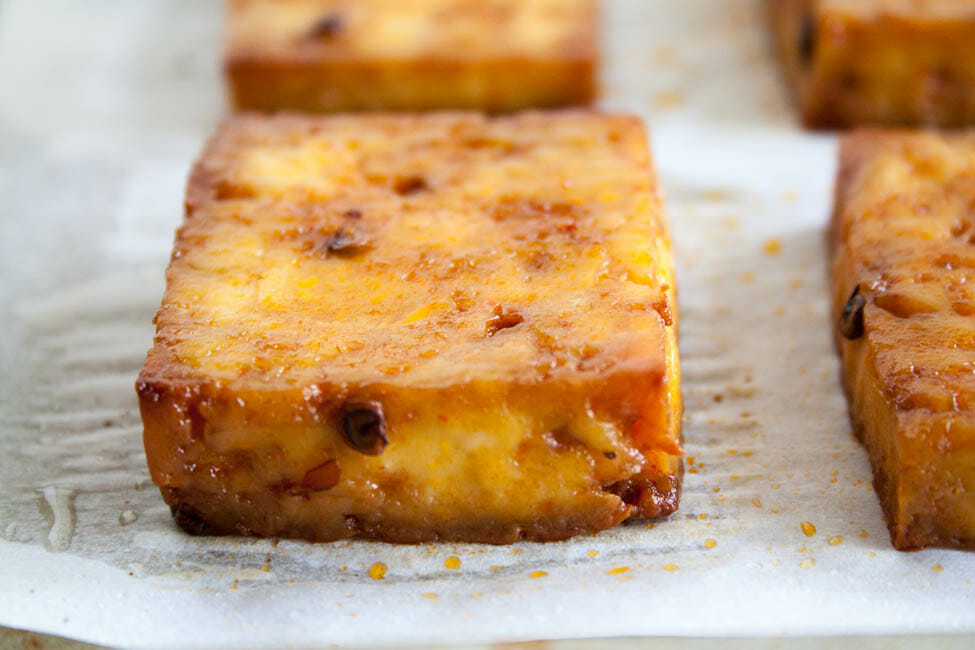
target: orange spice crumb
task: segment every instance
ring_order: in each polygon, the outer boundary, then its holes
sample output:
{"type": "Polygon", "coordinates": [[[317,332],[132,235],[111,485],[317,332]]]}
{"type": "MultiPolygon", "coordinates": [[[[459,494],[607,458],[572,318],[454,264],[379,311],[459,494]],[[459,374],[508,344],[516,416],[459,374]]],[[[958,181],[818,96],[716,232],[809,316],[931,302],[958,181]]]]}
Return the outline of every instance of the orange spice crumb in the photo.
{"type": "Polygon", "coordinates": [[[460,569],[462,563],[460,559],[456,556],[452,556],[445,559],[444,565],[447,569],[452,570],[456,570],[460,569]]]}
{"type": "Polygon", "coordinates": [[[800,568],[805,569],[809,569],[815,566],[816,562],[814,558],[804,558],[799,564],[800,568]]]}
{"type": "Polygon", "coordinates": [[[548,574],[546,571],[538,570],[533,572],[528,576],[533,579],[542,578],[548,576],[548,574]]]}
{"type": "Polygon", "coordinates": [[[713,548],[717,546],[717,541],[714,539],[709,538],[704,541],[704,546],[707,548],[713,548]]]}
{"type": "Polygon", "coordinates": [[[757,508],[762,508],[763,506],[761,502],[758,498],[752,500],[752,504],[757,508]]]}
{"type": "Polygon", "coordinates": [[[939,565],[934,565],[932,568],[933,571],[937,572],[941,572],[944,570],[943,566],[939,565]]]}
{"type": "Polygon", "coordinates": [[[429,592],[425,592],[421,594],[422,597],[430,599],[435,599],[439,596],[435,593],[429,592]]]}
{"type": "Polygon", "coordinates": [[[664,570],[674,572],[672,571],[676,571],[680,568],[676,565],[672,564],[668,564],[663,566],[664,570]]]}
{"type": "Polygon", "coordinates": [[[702,513],[699,515],[699,519],[702,520],[707,520],[709,515],[702,513]]]}
{"type": "Polygon", "coordinates": [[[676,108],[684,105],[684,93],[678,90],[666,90],[656,94],[653,99],[654,103],[661,109],[676,108]]]}
{"type": "Polygon", "coordinates": [[[672,90],[658,92],[654,97],[654,103],[658,109],[669,109],[682,106],[685,102],[684,94],[679,91],[672,90]]]}
{"type": "Polygon", "coordinates": [[[270,565],[265,564],[260,567],[260,570],[264,572],[269,572],[271,569],[270,565]]]}
{"type": "Polygon", "coordinates": [[[803,532],[807,537],[811,537],[816,534],[816,527],[811,523],[807,521],[801,522],[801,528],[803,532]]]}
{"type": "Polygon", "coordinates": [[[654,63],[659,66],[665,67],[666,66],[673,66],[676,60],[676,56],[673,48],[668,46],[660,46],[656,48],[653,57],[654,63]]]}
{"type": "Polygon", "coordinates": [[[650,522],[646,524],[646,528],[648,529],[652,529],[654,526],[655,525],[651,522],[650,522]]]}
{"type": "Polygon", "coordinates": [[[504,568],[500,565],[492,565],[489,570],[492,572],[498,572],[502,570],[504,568]]]}
{"type": "Polygon", "coordinates": [[[587,554],[590,558],[594,558],[598,556],[599,555],[599,551],[593,549],[588,551],[587,554]]]}
{"type": "Polygon", "coordinates": [[[609,576],[610,575],[615,575],[625,573],[629,571],[629,567],[618,567],[608,571],[609,576]]]}
{"type": "Polygon", "coordinates": [[[843,543],[843,536],[835,536],[828,539],[828,544],[832,546],[837,546],[843,543]]]}
{"type": "Polygon", "coordinates": [[[868,533],[865,529],[861,529],[859,536],[862,538],[866,538],[868,537],[868,533]]]}
{"type": "Polygon", "coordinates": [[[376,562],[371,565],[369,569],[369,575],[372,579],[376,580],[380,580],[384,579],[387,573],[387,567],[384,563],[380,562],[376,562]]]}
{"type": "Polygon", "coordinates": [[[781,241],[777,239],[773,238],[768,240],[764,242],[763,247],[764,252],[769,255],[778,255],[781,251],[781,241]]]}

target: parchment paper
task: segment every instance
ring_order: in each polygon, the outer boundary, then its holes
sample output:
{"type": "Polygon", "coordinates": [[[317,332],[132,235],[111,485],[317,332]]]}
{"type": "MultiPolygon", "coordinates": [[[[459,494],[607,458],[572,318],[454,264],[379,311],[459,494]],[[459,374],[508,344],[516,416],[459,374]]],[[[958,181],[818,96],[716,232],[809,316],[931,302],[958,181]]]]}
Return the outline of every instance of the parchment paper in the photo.
{"type": "Polygon", "coordinates": [[[895,634],[975,631],[975,554],[935,550],[905,554],[891,549],[864,452],[851,436],[830,337],[826,304],[823,229],[830,208],[835,139],[799,132],[769,51],[758,2],[751,0],[611,0],[605,27],[606,106],[636,112],[648,120],[676,246],[682,316],[681,342],[689,471],[679,512],[665,523],[626,525],[599,535],[554,544],[397,546],[360,542],[315,545],[286,541],[189,538],[175,528],[145,468],[133,382],[149,345],[187,170],[225,108],[219,73],[220,8],[217,2],[197,0],[7,0],[0,5],[0,200],[2,239],[0,298],[0,623],[101,643],[137,647],[406,644],[631,635],[895,634]],[[379,560],[389,567],[385,580],[370,579],[367,568],[379,560]],[[802,521],[816,526],[811,538],[802,531],[802,521]]]}

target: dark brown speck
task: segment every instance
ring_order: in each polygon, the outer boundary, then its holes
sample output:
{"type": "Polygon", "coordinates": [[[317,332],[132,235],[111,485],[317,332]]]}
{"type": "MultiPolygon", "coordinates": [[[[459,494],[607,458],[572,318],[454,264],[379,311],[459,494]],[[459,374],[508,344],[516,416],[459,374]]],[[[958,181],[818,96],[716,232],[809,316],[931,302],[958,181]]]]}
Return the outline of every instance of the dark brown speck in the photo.
{"type": "Polygon", "coordinates": [[[337,36],[344,30],[344,22],[340,14],[333,13],[327,15],[322,18],[312,26],[308,33],[308,37],[314,39],[329,39],[337,36]]]}
{"type": "Polygon", "coordinates": [[[858,284],[854,289],[844,306],[839,319],[838,325],[840,333],[847,339],[852,340],[860,338],[864,332],[864,316],[863,312],[866,302],[865,298],[860,293],[860,288],[858,284]]]}
{"type": "Polygon", "coordinates": [[[342,419],[342,429],[344,438],[349,446],[366,455],[379,455],[388,443],[385,426],[385,419],[382,407],[377,402],[366,405],[354,406],[343,411],[342,419]]]}
{"type": "Polygon", "coordinates": [[[338,462],[334,460],[330,460],[315,467],[307,472],[302,480],[301,487],[315,491],[322,491],[330,489],[338,484],[341,472],[338,462]]]}
{"type": "Polygon", "coordinates": [[[816,26],[814,18],[810,15],[806,15],[799,28],[798,47],[799,61],[804,65],[811,63],[816,47],[816,26]]]}
{"type": "Polygon", "coordinates": [[[499,305],[492,311],[492,317],[487,320],[485,328],[485,335],[491,337],[500,331],[505,329],[512,328],[524,322],[525,318],[516,310],[506,310],[499,305]]]}
{"type": "Polygon", "coordinates": [[[397,178],[394,183],[393,188],[396,193],[400,195],[411,195],[428,189],[428,184],[424,178],[417,176],[403,177],[397,178]]]}
{"type": "Polygon", "coordinates": [[[368,246],[366,236],[359,230],[350,228],[340,227],[335,232],[328,240],[325,246],[326,250],[330,253],[342,255],[352,254],[360,251],[368,246]]]}
{"type": "Polygon", "coordinates": [[[171,514],[176,524],[183,530],[193,536],[209,535],[213,535],[217,533],[203,518],[202,514],[195,508],[185,503],[178,503],[171,506],[171,514]]]}

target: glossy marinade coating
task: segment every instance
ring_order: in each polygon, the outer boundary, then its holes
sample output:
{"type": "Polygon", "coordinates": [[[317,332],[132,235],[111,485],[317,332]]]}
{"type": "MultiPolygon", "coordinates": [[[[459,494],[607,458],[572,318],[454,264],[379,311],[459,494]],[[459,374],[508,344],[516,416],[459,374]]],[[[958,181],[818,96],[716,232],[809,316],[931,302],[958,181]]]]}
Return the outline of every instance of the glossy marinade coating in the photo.
{"type": "Polygon", "coordinates": [[[228,6],[228,33],[224,65],[233,101],[238,108],[269,111],[298,110],[313,112],[374,109],[416,110],[469,108],[498,112],[527,108],[557,107],[589,104],[596,94],[598,12],[596,0],[336,0],[231,0],[228,6]]]}
{"type": "Polygon", "coordinates": [[[834,318],[853,426],[871,454],[877,492],[884,507],[894,546],[902,550],[927,546],[975,547],[975,283],[975,133],[944,135],[862,130],[842,139],[835,211],[831,229],[834,318]]]}
{"type": "Polygon", "coordinates": [[[519,539],[550,540],[607,528],[631,516],[662,517],[677,508],[680,480],[680,398],[676,343],[677,317],[668,237],[642,126],[634,117],[558,111],[491,119],[471,113],[313,117],[242,115],[225,121],[197,164],[188,187],[186,220],[177,237],[155,340],[138,385],[150,471],[181,524],[190,530],[327,539],[358,536],[400,541],[448,539],[502,543],[519,539]]]}
{"type": "Polygon", "coordinates": [[[780,58],[806,127],[816,128],[842,128],[859,125],[922,125],[948,127],[975,125],[975,5],[969,0],[765,0],[780,58]]]}

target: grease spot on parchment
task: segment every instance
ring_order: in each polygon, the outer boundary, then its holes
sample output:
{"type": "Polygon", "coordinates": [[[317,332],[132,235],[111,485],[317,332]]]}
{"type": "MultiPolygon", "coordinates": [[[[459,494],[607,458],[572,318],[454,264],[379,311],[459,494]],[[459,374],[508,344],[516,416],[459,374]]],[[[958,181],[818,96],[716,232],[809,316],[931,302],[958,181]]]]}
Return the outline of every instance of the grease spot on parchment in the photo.
{"type": "Polygon", "coordinates": [[[51,527],[48,536],[49,549],[54,552],[65,552],[69,547],[74,533],[75,525],[74,500],[77,492],[68,488],[49,486],[40,490],[50,511],[51,527]]]}

